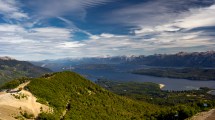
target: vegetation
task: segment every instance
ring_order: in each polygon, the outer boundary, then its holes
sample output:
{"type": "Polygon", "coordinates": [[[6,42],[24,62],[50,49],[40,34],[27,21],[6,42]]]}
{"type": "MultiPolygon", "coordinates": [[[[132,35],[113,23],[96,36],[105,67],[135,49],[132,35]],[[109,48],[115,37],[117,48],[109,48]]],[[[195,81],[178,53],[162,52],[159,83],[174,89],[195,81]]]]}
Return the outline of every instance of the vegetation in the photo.
{"type": "Polygon", "coordinates": [[[25,110],[24,112],[20,112],[20,113],[23,117],[27,119],[31,119],[35,117],[34,116],[33,114],[28,114],[25,110]]]}
{"type": "Polygon", "coordinates": [[[6,83],[1,86],[0,85],[0,90],[7,89],[12,89],[17,87],[21,84],[26,82],[30,80],[31,78],[22,77],[22,78],[17,79],[10,81],[6,83]]]}
{"type": "Polygon", "coordinates": [[[158,119],[180,119],[178,120],[184,119],[190,117],[198,112],[208,110],[214,107],[215,105],[215,96],[206,93],[211,89],[207,88],[200,88],[200,90],[180,91],[164,91],[160,89],[158,84],[153,83],[149,83],[127,82],[113,81],[107,80],[103,80],[101,79],[96,81],[97,84],[110,91],[119,95],[124,96],[130,98],[134,100],[142,101],[153,104],[157,105],[162,108],[155,118],[158,119]]]}
{"type": "Polygon", "coordinates": [[[34,115],[33,114],[29,114],[25,111],[20,111],[20,115],[14,117],[15,119],[22,120],[30,119],[34,119],[34,115]]]}
{"type": "Polygon", "coordinates": [[[200,88],[200,90],[179,91],[165,91],[160,89],[158,84],[152,83],[147,83],[129,82],[125,82],[115,81],[105,80],[99,79],[101,80],[97,80],[96,83],[101,86],[110,91],[119,95],[126,96],[126,97],[141,101],[145,101],[151,103],[164,106],[175,106],[179,104],[187,104],[196,102],[207,101],[213,101],[215,98],[215,96],[206,93],[211,90],[208,88],[200,88]]]}
{"type": "Polygon", "coordinates": [[[24,77],[38,77],[45,73],[48,73],[52,71],[50,70],[49,69],[36,66],[35,66],[32,64],[28,62],[23,61],[11,60],[4,60],[0,59],[0,85],[1,85],[11,80],[24,77]]]}
{"type": "MultiPolygon", "coordinates": [[[[154,120],[158,119],[165,120],[163,119],[173,120],[181,120],[190,117],[198,112],[199,112],[213,108],[215,104],[212,96],[205,94],[209,89],[204,88],[204,89],[197,91],[172,92],[164,91],[160,90],[158,85],[153,83],[136,83],[130,82],[126,83],[120,82],[115,82],[103,80],[96,82],[107,89],[105,89],[97,85],[77,74],[72,72],[60,72],[58,73],[48,74],[43,76],[39,78],[32,78],[30,83],[28,84],[26,88],[37,97],[39,101],[47,104],[53,108],[53,113],[46,113],[42,112],[36,119],[43,120],[68,120],[72,119],[77,120],[98,120],[104,119],[107,120],[133,120],[131,119],[140,120],[154,120]],[[119,95],[113,94],[115,93],[119,95]],[[179,99],[179,101],[175,100],[179,99]]],[[[22,115],[27,117],[29,116],[24,114],[22,115]]]]}
{"type": "Polygon", "coordinates": [[[22,93],[17,93],[19,94],[10,94],[13,96],[17,99],[26,99],[27,101],[28,97],[28,96],[22,93]]]}
{"type": "Polygon", "coordinates": [[[180,79],[199,80],[215,80],[215,69],[208,69],[192,68],[180,68],[182,69],[178,68],[150,68],[146,69],[136,70],[131,73],[133,73],[135,74],[148,75],[160,77],[179,78],[180,79]]]}
{"type": "Polygon", "coordinates": [[[146,103],[147,102],[140,102],[116,95],[102,88],[88,80],[87,80],[79,75],[71,72],[64,72],[60,73],[53,74],[53,76],[48,78],[41,78],[33,79],[27,87],[31,92],[39,98],[47,101],[50,106],[54,108],[54,114],[48,114],[44,113],[40,114],[38,118],[45,119],[61,119],[59,118],[68,119],[89,119],[87,120],[94,119],[92,120],[99,119],[104,119],[108,120],[117,119],[144,119],[149,118],[160,109],[158,106],[146,103]],[[65,110],[66,110],[66,115],[62,116],[65,110]],[[71,106],[68,108],[68,104],[71,106]]]}

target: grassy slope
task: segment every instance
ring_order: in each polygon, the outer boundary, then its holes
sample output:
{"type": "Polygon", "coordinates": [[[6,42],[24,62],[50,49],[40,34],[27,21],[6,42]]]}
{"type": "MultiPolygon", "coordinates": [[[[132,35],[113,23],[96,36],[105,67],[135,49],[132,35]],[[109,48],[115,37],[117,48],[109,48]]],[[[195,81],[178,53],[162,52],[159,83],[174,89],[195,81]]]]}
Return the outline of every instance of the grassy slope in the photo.
{"type": "Polygon", "coordinates": [[[55,113],[48,118],[53,119],[59,119],[66,107],[69,102],[69,109],[63,119],[91,120],[90,119],[94,120],[96,119],[100,120],[102,119],[109,120],[118,119],[116,120],[133,119],[140,119],[153,118],[153,113],[155,117],[157,112],[159,112],[160,107],[145,102],[141,102],[132,100],[127,98],[116,95],[100,87],[86,79],[77,74],[70,72],[60,72],[62,73],[57,73],[50,77],[44,78],[33,79],[29,85],[28,84],[28,89],[40,99],[40,101],[47,101],[54,109],[55,113]]]}

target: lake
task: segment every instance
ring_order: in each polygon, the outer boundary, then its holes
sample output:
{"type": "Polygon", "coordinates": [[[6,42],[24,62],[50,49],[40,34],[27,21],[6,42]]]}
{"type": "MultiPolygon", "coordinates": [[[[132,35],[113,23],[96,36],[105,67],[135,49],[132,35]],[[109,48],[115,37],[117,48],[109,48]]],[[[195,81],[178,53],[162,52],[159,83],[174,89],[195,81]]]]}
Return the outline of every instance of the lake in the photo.
{"type": "Polygon", "coordinates": [[[93,81],[95,81],[100,78],[109,80],[122,81],[126,81],[145,82],[151,82],[159,84],[163,84],[166,86],[162,89],[165,90],[171,90],[178,91],[187,90],[198,89],[201,87],[206,87],[215,89],[215,81],[194,81],[183,79],[166,78],[149,76],[143,75],[132,74],[128,72],[115,69],[82,69],[78,68],[73,70],[78,73],[83,75],[89,79],[93,81]]]}

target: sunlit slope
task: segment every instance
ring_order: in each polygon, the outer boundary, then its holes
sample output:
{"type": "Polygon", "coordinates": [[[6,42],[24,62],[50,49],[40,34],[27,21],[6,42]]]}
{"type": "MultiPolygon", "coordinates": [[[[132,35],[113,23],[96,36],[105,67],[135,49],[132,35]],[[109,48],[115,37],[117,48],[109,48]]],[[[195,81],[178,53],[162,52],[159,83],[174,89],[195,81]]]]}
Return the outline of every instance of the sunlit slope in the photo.
{"type": "Polygon", "coordinates": [[[44,78],[33,79],[29,85],[27,86],[30,91],[39,98],[40,102],[45,102],[47,101],[50,106],[54,107],[54,114],[42,114],[39,118],[57,119],[61,118],[66,119],[71,119],[86,120],[93,119],[93,120],[97,119],[101,120],[102,119],[106,120],[141,119],[153,118],[159,110],[159,107],[148,103],[143,102],[139,102],[123,97],[111,93],[88,80],[75,73],[71,72],[62,72],[60,73],[56,73],[49,76],[43,77],[44,78]]]}

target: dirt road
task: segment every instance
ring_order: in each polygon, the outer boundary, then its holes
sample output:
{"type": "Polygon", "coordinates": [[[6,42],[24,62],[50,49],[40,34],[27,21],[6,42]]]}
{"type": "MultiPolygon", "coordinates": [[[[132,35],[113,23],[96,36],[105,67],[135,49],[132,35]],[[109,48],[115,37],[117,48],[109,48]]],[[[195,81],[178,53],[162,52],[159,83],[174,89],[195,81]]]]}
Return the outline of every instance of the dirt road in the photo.
{"type": "Polygon", "coordinates": [[[215,120],[215,109],[212,109],[212,110],[205,112],[198,113],[198,114],[194,116],[190,119],[188,120],[215,120]]]}

